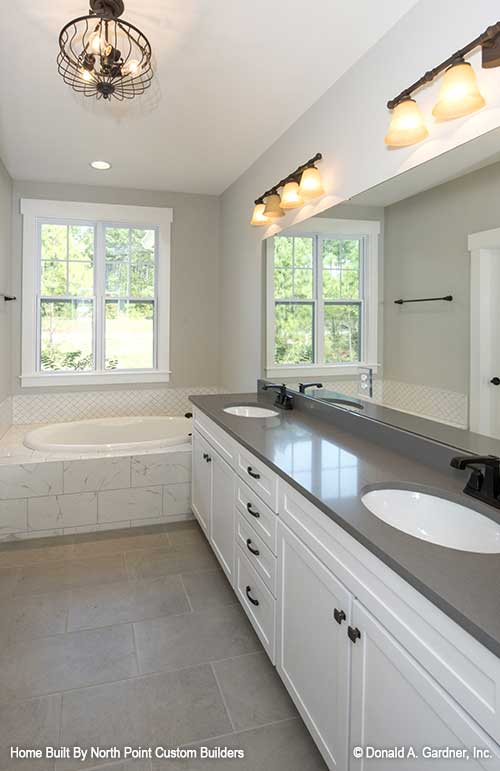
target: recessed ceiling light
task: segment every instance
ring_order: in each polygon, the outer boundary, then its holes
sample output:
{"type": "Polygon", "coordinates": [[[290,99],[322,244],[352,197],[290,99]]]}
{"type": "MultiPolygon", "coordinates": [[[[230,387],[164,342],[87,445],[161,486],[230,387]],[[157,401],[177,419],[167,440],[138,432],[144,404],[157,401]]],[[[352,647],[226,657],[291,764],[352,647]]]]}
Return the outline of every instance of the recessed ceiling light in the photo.
{"type": "Polygon", "coordinates": [[[92,161],[90,164],[91,167],[97,170],[109,170],[111,167],[111,163],[101,160],[95,160],[97,161],[92,161]]]}

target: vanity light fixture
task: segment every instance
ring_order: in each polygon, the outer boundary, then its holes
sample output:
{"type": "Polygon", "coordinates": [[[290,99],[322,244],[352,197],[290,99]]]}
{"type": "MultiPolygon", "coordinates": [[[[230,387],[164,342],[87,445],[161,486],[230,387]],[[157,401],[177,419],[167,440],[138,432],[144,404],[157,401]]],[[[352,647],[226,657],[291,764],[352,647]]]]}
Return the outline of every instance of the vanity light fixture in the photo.
{"type": "Polygon", "coordinates": [[[143,93],[150,86],[153,75],[151,62],[152,54],[150,43],[143,33],[131,23],[119,18],[124,12],[124,0],[90,0],[90,14],[73,19],[65,25],[59,34],[59,53],[57,59],[58,70],[64,81],[76,91],[88,97],[107,100],[114,98],[119,100],[130,99],[143,93]]]}
{"type": "Polygon", "coordinates": [[[418,80],[387,103],[388,110],[393,111],[390,127],[385,139],[386,145],[396,147],[410,145],[420,141],[428,136],[428,132],[419,109],[412,97],[413,92],[432,81],[441,73],[445,72],[437,103],[432,112],[436,120],[449,120],[467,115],[480,109],[485,105],[485,101],[479,90],[475,73],[470,63],[466,62],[464,57],[478,47],[482,48],[482,68],[492,68],[500,66],[500,22],[496,22],[468,44],[435,67],[427,72],[418,80]]]}
{"type": "Polygon", "coordinates": [[[298,208],[311,200],[324,194],[324,190],[320,173],[315,164],[322,159],[321,152],[317,154],[255,200],[255,206],[250,224],[254,226],[260,226],[267,225],[284,216],[287,210],[298,208]],[[282,188],[281,196],[278,191],[282,188]]]}

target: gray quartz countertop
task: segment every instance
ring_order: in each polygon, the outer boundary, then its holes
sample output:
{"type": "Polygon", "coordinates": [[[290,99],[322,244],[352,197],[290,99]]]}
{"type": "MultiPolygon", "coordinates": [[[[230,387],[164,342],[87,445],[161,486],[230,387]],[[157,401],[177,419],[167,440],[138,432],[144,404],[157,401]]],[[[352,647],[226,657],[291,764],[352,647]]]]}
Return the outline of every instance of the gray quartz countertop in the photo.
{"type": "Polygon", "coordinates": [[[326,421],[298,410],[280,411],[277,417],[266,419],[249,419],[225,413],[223,408],[237,404],[260,404],[270,408],[269,398],[250,393],[197,396],[190,397],[193,404],[312,502],[328,516],[496,655],[500,657],[500,554],[481,554],[459,551],[434,545],[403,533],[384,523],[366,509],[360,500],[366,487],[383,483],[389,487],[402,486],[441,495],[500,521],[500,512],[463,494],[467,474],[453,470],[437,470],[425,463],[357,435],[326,421]]]}

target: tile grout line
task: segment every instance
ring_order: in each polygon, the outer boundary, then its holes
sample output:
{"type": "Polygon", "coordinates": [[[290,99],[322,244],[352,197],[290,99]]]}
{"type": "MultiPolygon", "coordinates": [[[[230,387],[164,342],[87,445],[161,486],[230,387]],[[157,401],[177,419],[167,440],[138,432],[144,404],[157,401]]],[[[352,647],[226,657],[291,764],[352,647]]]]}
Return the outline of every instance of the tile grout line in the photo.
{"type": "Polygon", "coordinates": [[[185,595],[191,613],[194,613],[194,609],[193,607],[183,579],[182,574],[178,574],[179,579],[185,595]]]}
{"type": "MultiPolygon", "coordinates": [[[[25,702],[56,695],[61,695],[62,698],[66,694],[97,688],[104,686],[109,686],[153,677],[153,676],[174,674],[203,667],[211,667],[211,665],[222,663],[229,660],[240,658],[240,656],[218,659],[219,660],[201,662],[165,670],[156,670],[149,672],[139,672],[136,674],[114,680],[109,680],[81,685],[63,690],[51,691],[23,696],[12,701],[17,702],[25,702]]],[[[245,654],[241,654],[241,658],[261,652],[265,652],[262,647],[262,651],[254,651],[245,654]]],[[[0,702],[0,707],[7,706],[8,702],[0,702]]],[[[287,718],[284,720],[295,719],[293,718],[287,718]]]]}
{"type": "Polygon", "coordinates": [[[300,720],[300,715],[295,716],[254,726],[247,728],[238,730],[232,733],[227,733],[209,737],[180,745],[181,748],[197,747],[201,743],[216,741],[222,739],[229,738],[233,738],[241,734],[247,733],[261,729],[283,724],[289,722],[300,720]]]}
{"type": "Polygon", "coordinates": [[[210,667],[218,689],[222,702],[227,714],[233,733],[235,732],[235,725],[224,694],[213,662],[210,662],[210,667]]]}

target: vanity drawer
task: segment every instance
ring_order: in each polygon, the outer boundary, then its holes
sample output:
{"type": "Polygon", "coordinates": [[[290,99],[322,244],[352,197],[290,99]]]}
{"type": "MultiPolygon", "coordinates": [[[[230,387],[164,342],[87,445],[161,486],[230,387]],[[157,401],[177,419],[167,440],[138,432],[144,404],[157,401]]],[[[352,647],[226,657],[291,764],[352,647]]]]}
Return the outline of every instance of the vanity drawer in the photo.
{"type": "Polygon", "coordinates": [[[237,445],[235,441],[222,429],[203,413],[196,408],[193,413],[195,427],[230,466],[234,467],[236,462],[236,451],[237,445]]]}
{"type": "Polygon", "coordinates": [[[242,513],[238,511],[237,528],[237,541],[239,545],[256,571],[274,596],[276,596],[276,575],[277,559],[249,524],[242,513]]]}
{"type": "Polygon", "coordinates": [[[276,604],[275,600],[241,549],[237,547],[237,569],[236,578],[237,594],[256,632],[271,660],[274,665],[275,655],[275,626],[276,604]]]}
{"type": "Polygon", "coordinates": [[[236,490],[236,500],[237,506],[244,516],[247,521],[260,537],[268,548],[275,554],[277,553],[277,518],[275,513],[265,505],[256,493],[244,483],[237,479],[236,490]]]}
{"type": "Polygon", "coordinates": [[[263,463],[245,449],[240,446],[237,447],[236,468],[237,472],[245,481],[271,509],[275,512],[277,511],[277,476],[263,463]]]}

